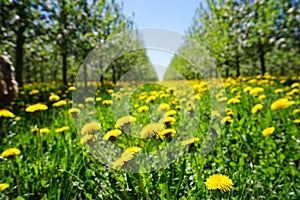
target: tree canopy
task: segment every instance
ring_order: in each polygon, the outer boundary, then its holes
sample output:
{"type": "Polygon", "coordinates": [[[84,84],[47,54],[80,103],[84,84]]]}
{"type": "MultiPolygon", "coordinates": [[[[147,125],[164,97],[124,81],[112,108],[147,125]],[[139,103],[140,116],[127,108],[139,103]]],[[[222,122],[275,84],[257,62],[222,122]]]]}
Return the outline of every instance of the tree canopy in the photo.
{"type": "MultiPolygon", "coordinates": [[[[280,0],[271,0],[267,1],[261,0],[236,0],[232,1],[224,0],[206,0],[206,6],[200,4],[195,13],[193,22],[187,32],[186,37],[191,40],[195,40],[209,50],[210,54],[219,70],[227,76],[234,76],[263,74],[268,71],[273,74],[285,75],[289,73],[299,73],[300,69],[299,49],[300,45],[299,41],[300,39],[300,4],[299,0],[290,0],[286,1],[280,0]]],[[[175,55],[170,65],[174,69],[185,68],[189,69],[184,63],[184,58],[175,55]]],[[[187,69],[184,73],[188,77],[193,77],[187,69]]],[[[179,51],[184,51],[184,44],[179,51]]]]}
{"type": "MultiPolygon", "coordinates": [[[[113,0],[96,1],[78,0],[49,0],[45,1],[37,0],[30,1],[26,0],[4,0],[0,2],[0,43],[1,45],[0,54],[6,54],[10,55],[16,69],[16,81],[22,86],[24,82],[43,81],[61,81],[65,84],[73,80],[79,67],[88,53],[98,45],[103,43],[110,36],[123,31],[134,30],[134,25],[133,20],[123,14],[123,8],[113,0]]],[[[131,62],[142,61],[149,66],[149,62],[144,50],[138,53],[122,58],[131,62]]],[[[126,71],[124,61],[118,60],[118,71],[126,71]]],[[[118,80],[116,76],[109,76],[105,78],[118,80]]],[[[120,73],[113,74],[120,77],[120,73]]]]}

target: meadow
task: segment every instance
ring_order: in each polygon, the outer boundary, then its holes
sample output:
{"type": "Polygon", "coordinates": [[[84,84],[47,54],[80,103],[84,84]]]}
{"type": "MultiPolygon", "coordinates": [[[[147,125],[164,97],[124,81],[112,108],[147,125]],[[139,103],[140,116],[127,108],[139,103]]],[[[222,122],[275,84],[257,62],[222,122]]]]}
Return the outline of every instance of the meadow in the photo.
{"type": "MultiPolygon", "coordinates": [[[[299,170],[300,148],[299,128],[300,124],[300,76],[273,76],[267,73],[263,76],[231,78],[223,79],[225,91],[213,94],[215,100],[225,105],[223,110],[214,110],[211,106],[211,98],[210,90],[203,80],[191,80],[189,83],[193,91],[182,89],[178,91],[154,82],[136,88],[133,82],[117,86],[108,80],[98,84],[95,96],[85,97],[82,104],[72,101],[73,92],[81,89],[70,84],[68,88],[56,83],[35,83],[25,84],[18,96],[10,105],[0,110],[2,129],[0,144],[0,199],[121,199],[287,199],[300,199],[300,174],[299,170]],[[210,123],[216,119],[220,119],[215,123],[222,127],[219,131],[209,127],[210,123]],[[151,153],[169,147],[169,151],[161,152],[157,155],[151,153]],[[148,155],[152,159],[145,160],[143,155],[148,155]]],[[[168,81],[180,86],[180,81],[168,81]]]]}

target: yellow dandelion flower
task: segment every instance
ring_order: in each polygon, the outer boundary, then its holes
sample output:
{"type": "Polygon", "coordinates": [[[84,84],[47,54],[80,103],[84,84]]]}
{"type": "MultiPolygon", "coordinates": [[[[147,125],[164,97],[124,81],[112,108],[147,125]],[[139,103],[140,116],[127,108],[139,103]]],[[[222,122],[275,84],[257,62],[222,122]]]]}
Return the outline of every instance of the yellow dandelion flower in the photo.
{"type": "Polygon", "coordinates": [[[85,97],[85,102],[88,103],[94,102],[94,98],[92,97],[87,97],[86,99],[85,97]]]}
{"type": "Polygon", "coordinates": [[[186,113],[193,114],[193,113],[195,109],[193,106],[189,106],[185,108],[184,113],[186,113]]]}
{"type": "Polygon", "coordinates": [[[6,109],[0,109],[0,117],[12,118],[14,115],[13,113],[6,109]]]}
{"type": "Polygon", "coordinates": [[[178,105],[174,108],[177,110],[181,110],[182,107],[179,105],[178,105]]]}
{"type": "Polygon", "coordinates": [[[170,110],[165,113],[165,117],[171,117],[175,115],[176,115],[177,112],[174,110],[170,110]]]}
{"type": "Polygon", "coordinates": [[[272,76],[267,72],[266,72],[263,77],[266,79],[270,79],[272,76]]]}
{"type": "Polygon", "coordinates": [[[121,130],[117,129],[113,130],[112,130],[108,132],[104,135],[103,140],[108,140],[112,137],[116,138],[123,132],[121,130]]]}
{"type": "Polygon", "coordinates": [[[234,121],[233,120],[231,116],[225,116],[221,121],[222,124],[226,123],[230,123],[234,121]]]}
{"type": "Polygon", "coordinates": [[[211,113],[212,116],[215,117],[219,117],[220,115],[220,114],[217,110],[213,110],[211,113]]]}
{"type": "Polygon", "coordinates": [[[111,94],[115,91],[113,89],[109,89],[106,91],[110,94],[111,94]]]}
{"type": "Polygon", "coordinates": [[[81,139],[80,142],[81,145],[84,145],[91,141],[93,141],[93,142],[97,140],[98,138],[98,136],[96,135],[85,134],[81,139]]]}
{"type": "Polygon", "coordinates": [[[84,108],[85,107],[84,104],[80,103],[78,105],[79,108],[84,108]]]}
{"type": "Polygon", "coordinates": [[[266,95],[261,95],[257,98],[261,101],[264,101],[266,97],[266,95]]]}
{"type": "Polygon", "coordinates": [[[144,127],[143,128],[140,134],[141,136],[141,138],[149,138],[154,136],[164,129],[164,124],[162,123],[152,123],[144,127]]]}
{"type": "Polygon", "coordinates": [[[1,157],[5,158],[6,157],[11,157],[17,155],[19,155],[21,153],[19,149],[15,148],[10,148],[2,152],[1,157]]]}
{"type": "Polygon", "coordinates": [[[300,84],[297,82],[295,83],[294,83],[289,87],[294,88],[299,87],[300,84]]]}
{"type": "Polygon", "coordinates": [[[201,98],[200,94],[198,94],[191,97],[192,102],[193,101],[199,101],[201,98]]]}
{"type": "Polygon", "coordinates": [[[72,108],[71,109],[70,108],[68,112],[69,114],[69,115],[77,117],[75,116],[79,116],[81,111],[79,110],[81,109],[76,108],[72,108]]]}
{"type": "Polygon", "coordinates": [[[231,93],[233,93],[237,91],[238,89],[237,88],[233,88],[232,90],[231,88],[231,93]]]}
{"type": "Polygon", "coordinates": [[[88,113],[89,115],[93,115],[97,113],[97,111],[95,110],[93,110],[88,113]]]}
{"type": "Polygon", "coordinates": [[[147,103],[151,103],[155,101],[156,99],[156,97],[154,96],[149,96],[146,100],[147,103]]]}
{"type": "Polygon", "coordinates": [[[102,103],[104,105],[111,105],[112,104],[112,100],[103,100],[102,103]]]}
{"type": "Polygon", "coordinates": [[[226,114],[231,116],[235,114],[234,113],[232,109],[230,108],[226,108],[226,114]]]}
{"type": "Polygon", "coordinates": [[[250,91],[251,89],[252,91],[252,87],[250,86],[248,86],[244,88],[243,91],[245,93],[250,91]]]}
{"type": "Polygon", "coordinates": [[[102,98],[100,97],[96,97],[96,102],[98,102],[102,100],[102,98]]]}
{"type": "Polygon", "coordinates": [[[158,122],[163,123],[167,124],[165,123],[167,123],[171,125],[176,123],[176,118],[172,117],[166,117],[162,119],[158,122]]]}
{"type": "Polygon", "coordinates": [[[47,128],[43,128],[39,129],[39,132],[42,134],[46,134],[50,133],[50,130],[47,128]]]}
{"type": "Polygon", "coordinates": [[[133,147],[129,147],[125,149],[125,152],[129,152],[134,153],[138,152],[142,150],[142,148],[135,146],[131,146],[133,147]]]}
{"type": "Polygon", "coordinates": [[[149,110],[149,107],[147,106],[142,106],[138,108],[138,112],[141,113],[145,112],[149,110]]]}
{"type": "Polygon", "coordinates": [[[121,158],[119,158],[113,163],[112,168],[117,169],[115,168],[122,167],[124,164],[124,160],[121,158]]]}
{"type": "Polygon", "coordinates": [[[285,80],[281,80],[280,83],[283,84],[287,81],[285,80]]]}
{"type": "Polygon", "coordinates": [[[195,107],[195,103],[193,101],[189,101],[185,104],[189,107],[195,107]]]}
{"type": "Polygon", "coordinates": [[[157,138],[159,138],[163,139],[169,135],[172,137],[174,137],[176,133],[176,130],[171,128],[170,128],[163,130],[158,133],[157,138]]]}
{"type": "Polygon", "coordinates": [[[61,100],[53,104],[53,107],[59,107],[63,106],[67,104],[67,101],[65,100],[61,100]]]}
{"type": "Polygon", "coordinates": [[[121,156],[121,157],[116,160],[113,164],[113,168],[121,167],[123,166],[125,162],[129,161],[134,157],[134,153],[133,152],[129,152],[125,151],[121,156]]]}
{"type": "Polygon", "coordinates": [[[124,116],[117,120],[115,127],[117,128],[121,128],[126,126],[130,124],[131,123],[136,121],[136,118],[132,116],[124,116]]]}
{"type": "Polygon", "coordinates": [[[280,89],[276,89],[275,92],[276,94],[281,93],[285,92],[284,91],[284,89],[278,88],[280,89]]]}
{"type": "Polygon", "coordinates": [[[297,119],[293,120],[293,122],[299,124],[300,123],[300,119],[297,119]]]}
{"type": "Polygon", "coordinates": [[[132,159],[134,155],[134,152],[126,151],[121,155],[121,156],[124,161],[128,161],[132,159]]]}
{"type": "Polygon", "coordinates": [[[258,94],[259,93],[264,91],[264,88],[258,87],[251,89],[249,93],[249,94],[253,96],[257,96],[258,94]]]}
{"type": "Polygon", "coordinates": [[[296,88],[287,93],[285,94],[288,96],[295,95],[293,94],[299,93],[299,89],[296,88]]]}
{"type": "Polygon", "coordinates": [[[147,98],[147,94],[143,94],[145,95],[140,95],[138,98],[140,101],[143,100],[147,98]]]}
{"type": "Polygon", "coordinates": [[[72,91],[76,90],[76,87],[72,86],[68,88],[68,91],[72,91]]]}
{"type": "Polygon", "coordinates": [[[0,191],[2,191],[8,188],[9,186],[9,184],[5,183],[0,183],[0,191]]]}
{"type": "Polygon", "coordinates": [[[271,127],[264,129],[262,133],[263,136],[268,136],[274,133],[275,129],[274,127],[271,127]]]}
{"type": "Polygon", "coordinates": [[[257,74],[256,79],[261,79],[262,77],[262,75],[258,75],[257,74]]]}
{"type": "Polygon", "coordinates": [[[53,94],[51,96],[50,94],[49,101],[57,101],[61,98],[57,95],[53,94]]]}
{"type": "Polygon", "coordinates": [[[46,110],[49,108],[45,105],[40,103],[36,103],[38,104],[31,105],[27,107],[25,111],[28,112],[33,112],[46,110]]]}
{"type": "Polygon", "coordinates": [[[170,105],[166,103],[161,103],[163,104],[160,104],[157,110],[158,110],[158,112],[168,111],[170,109],[170,105]]]}
{"type": "Polygon", "coordinates": [[[290,101],[286,98],[281,98],[279,99],[278,99],[271,104],[271,108],[272,110],[276,110],[290,107],[292,105],[296,103],[294,101],[290,101]]]}
{"type": "Polygon", "coordinates": [[[34,95],[39,93],[39,90],[33,89],[35,90],[31,90],[29,93],[29,95],[34,95]]]}
{"type": "Polygon", "coordinates": [[[255,114],[264,107],[263,106],[262,104],[257,104],[252,108],[252,112],[251,110],[252,114],[255,114]]]}
{"type": "Polygon", "coordinates": [[[63,126],[65,127],[58,128],[54,131],[57,133],[60,133],[65,132],[65,131],[70,129],[70,127],[68,126],[63,126]]]}
{"type": "Polygon", "coordinates": [[[196,142],[200,141],[200,139],[196,137],[195,138],[191,138],[183,141],[182,140],[181,145],[185,146],[186,145],[192,144],[196,142]]]}
{"type": "Polygon", "coordinates": [[[31,132],[39,132],[39,128],[38,128],[34,127],[36,128],[31,128],[31,132]]]}
{"type": "Polygon", "coordinates": [[[205,185],[208,190],[220,190],[222,192],[226,192],[231,190],[234,189],[233,184],[233,182],[228,176],[220,174],[215,174],[206,179],[205,185]]]}
{"type": "Polygon", "coordinates": [[[94,134],[101,129],[101,124],[98,122],[92,122],[85,124],[81,130],[81,134],[83,135],[88,134],[94,134]]]}
{"type": "Polygon", "coordinates": [[[21,117],[20,116],[16,116],[15,119],[15,121],[20,121],[21,119],[21,117]]]}
{"type": "Polygon", "coordinates": [[[239,99],[235,97],[230,99],[227,101],[227,104],[235,104],[240,103],[240,99],[239,99]]]}
{"type": "Polygon", "coordinates": [[[298,114],[296,113],[300,112],[300,109],[294,109],[293,111],[293,115],[298,114]]]}
{"type": "Polygon", "coordinates": [[[228,98],[225,96],[223,97],[221,97],[217,99],[219,102],[227,101],[228,98]]]}

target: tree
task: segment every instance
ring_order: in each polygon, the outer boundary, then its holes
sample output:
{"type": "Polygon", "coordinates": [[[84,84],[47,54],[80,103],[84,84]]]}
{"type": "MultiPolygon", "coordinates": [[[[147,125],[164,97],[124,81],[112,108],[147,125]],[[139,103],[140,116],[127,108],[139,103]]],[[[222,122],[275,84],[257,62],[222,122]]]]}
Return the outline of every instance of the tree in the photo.
{"type": "Polygon", "coordinates": [[[200,5],[195,14],[193,23],[189,29],[187,35],[191,38],[196,39],[199,43],[204,44],[209,51],[211,56],[215,59],[217,65],[222,71],[225,65],[226,76],[229,76],[229,65],[235,65],[237,77],[243,73],[251,75],[256,74],[259,70],[256,66],[258,61],[260,62],[260,73],[263,74],[269,69],[278,70],[278,67],[284,73],[286,66],[290,66],[289,71],[297,71],[299,68],[299,60],[296,55],[299,53],[299,30],[300,24],[299,17],[300,7],[299,0],[280,1],[272,0],[268,1],[238,0],[231,1],[225,0],[206,0],[206,8],[200,5]]]}
{"type": "Polygon", "coordinates": [[[32,1],[24,0],[20,1],[12,0],[14,1],[3,0],[0,4],[1,10],[0,19],[1,27],[3,27],[1,30],[1,43],[11,44],[8,46],[14,46],[15,52],[15,62],[16,76],[16,80],[21,87],[23,84],[23,65],[24,49],[24,45],[27,39],[32,38],[43,33],[43,25],[47,19],[47,16],[42,12],[49,9],[42,3],[43,1],[36,0],[32,1]],[[11,13],[8,16],[7,13],[11,13]]]}

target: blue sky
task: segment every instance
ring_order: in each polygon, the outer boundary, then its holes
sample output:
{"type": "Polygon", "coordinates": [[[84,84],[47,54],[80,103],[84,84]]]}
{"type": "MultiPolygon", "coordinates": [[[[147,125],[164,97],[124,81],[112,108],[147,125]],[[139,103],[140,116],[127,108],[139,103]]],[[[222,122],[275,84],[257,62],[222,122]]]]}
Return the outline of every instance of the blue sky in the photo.
{"type": "MultiPolygon", "coordinates": [[[[204,3],[204,0],[116,0],[117,4],[123,2],[123,10],[126,16],[133,16],[134,12],[134,21],[138,29],[139,28],[149,28],[151,27],[167,29],[175,31],[183,35],[192,23],[195,11],[199,6],[200,2],[204,3]]],[[[156,50],[151,50],[146,52],[147,54],[153,64],[161,65],[167,67],[170,61],[173,56],[172,54],[156,50]]],[[[166,68],[156,68],[159,78],[161,79],[163,75],[166,68]]]]}

